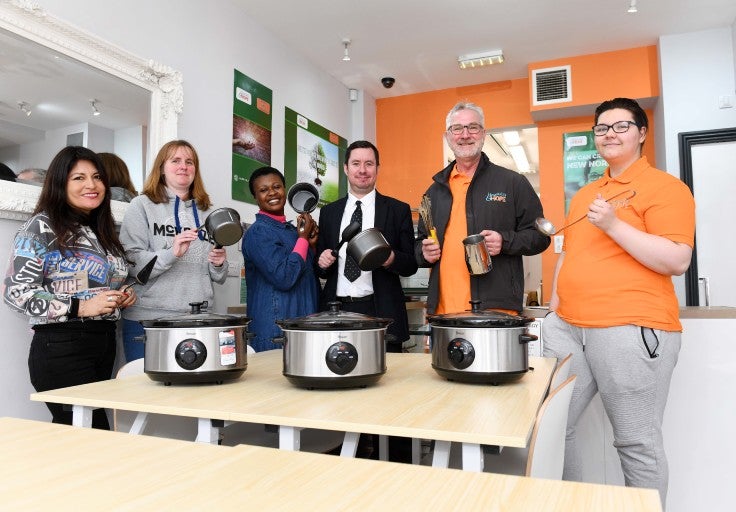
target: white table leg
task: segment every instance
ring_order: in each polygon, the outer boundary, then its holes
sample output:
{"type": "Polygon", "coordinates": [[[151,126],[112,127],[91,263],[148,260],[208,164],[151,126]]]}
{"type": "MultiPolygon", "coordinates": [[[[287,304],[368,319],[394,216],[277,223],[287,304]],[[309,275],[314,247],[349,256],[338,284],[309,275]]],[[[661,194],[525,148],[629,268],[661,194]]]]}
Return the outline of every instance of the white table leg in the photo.
{"type": "Polygon", "coordinates": [[[388,444],[389,440],[387,435],[379,435],[379,460],[386,461],[388,460],[388,444]]]}
{"type": "Polygon", "coordinates": [[[300,436],[302,428],[290,426],[279,426],[279,448],[284,450],[295,451],[300,451],[300,436]]]}
{"type": "Polygon", "coordinates": [[[73,405],[72,408],[73,416],[73,420],[72,425],[77,427],[81,427],[90,428],[92,425],[92,416],[94,408],[86,406],[78,405],[73,405]]]}
{"type": "Polygon", "coordinates": [[[468,471],[483,472],[484,460],[483,453],[480,444],[466,443],[462,443],[462,469],[468,471]]]}
{"type": "Polygon", "coordinates": [[[141,435],[146,426],[149,418],[148,413],[144,412],[138,412],[129,432],[129,434],[134,435],[141,435]]]}
{"type": "Polygon", "coordinates": [[[340,454],[341,457],[350,457],[354,458],[356,454],[360,433],[350,432],[345,432],[344,438],[340,454]]]}
{"type": "Polygon", "coordinates": [[[411,441],[412,460],[412,464],[420,464],[421,460],[421,439],[417,438],[412,438],[411,441]]]}
{"type": "Polygon", "coordinates": [[[449,458],[451,445],[451,441],[445,441],[435,440],[434,452],[432,462],[432,467],[448,468],[449,464],[449,458]]]}
{"type": "Polygon", "coordinates": [[[207,418],[198,418],[198,432],[195,441],[196,442],[212,444],[218,444],[219,438],[219,428],[213,426],[211,420],[207,418]]]}

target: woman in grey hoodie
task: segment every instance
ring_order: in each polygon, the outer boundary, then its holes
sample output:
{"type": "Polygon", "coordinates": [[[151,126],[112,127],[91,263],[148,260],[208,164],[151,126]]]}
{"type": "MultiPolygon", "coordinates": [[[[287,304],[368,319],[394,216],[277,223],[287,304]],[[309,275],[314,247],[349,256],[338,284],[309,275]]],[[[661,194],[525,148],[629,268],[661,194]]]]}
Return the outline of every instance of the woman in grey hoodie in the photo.
{"type": "Polygon", "coordinates": [[[214,242],[204,229],[200,229],[213,207],[201,179],[198,156],[193,146],[184,140],[170,141],[162,147],[145,182],[142,194],[132,200],[127,210],[121,227],[120,238],[128,257],[135,265],[132,272],[139,270],[156,255],[157,259],[147,284],[138,289],[138,301],[135,306],[127,309],[124,314],[123,335],[126,361],[144,357],[144,345],[133,340],[144,332],[139,321],[183,314],[189,311],[188,303],[207,301],[212,305],[214,296],[213,283],[225,283],[228,271],[225,249],[215,247],[214,242]]]}

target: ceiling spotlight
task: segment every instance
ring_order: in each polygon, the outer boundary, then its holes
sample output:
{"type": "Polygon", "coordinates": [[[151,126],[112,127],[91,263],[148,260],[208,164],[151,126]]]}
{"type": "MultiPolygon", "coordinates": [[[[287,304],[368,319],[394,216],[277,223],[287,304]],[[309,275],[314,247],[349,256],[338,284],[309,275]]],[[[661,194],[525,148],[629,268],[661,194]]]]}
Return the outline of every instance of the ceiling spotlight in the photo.
{"type": "Polygon", "coordinates": [[[21,111],[25,113],[26,116],[30,116],[32,112],[30,104],[24,101],[19,101],[18,103],[18,107],[21,111]]]}
{"type": "Polygon", "coordinates": [[[90,101],[92,109],[92,115],[95,116],[99,116],[101,113],[97,106],[97,100],[94,99],[90,100],[90,101]]]}
{"type": "Polygon", "coordinates": [[[638,11],[637,4],[637,0],[630,0],[630,4],[628,9],[627,12],[630,13],[637,13],[638,11]]]}
{"type": "Polygon", "coordinates": [[[487,66],[494,64],[499,64],[504,62],[504,58],[502,50],[493,50],[480,53],[464,55],[457,58],[460,69],[470,69],[487,66]]]}
{"type": "Polygon", "coordinates": [[[351,60],[349,53],[349,46],[351,42],[351,40],[347,38],[346,38],[342,40],[342,42],[344,46],[344,54],[341,60],[346,62],[351,60]]]}

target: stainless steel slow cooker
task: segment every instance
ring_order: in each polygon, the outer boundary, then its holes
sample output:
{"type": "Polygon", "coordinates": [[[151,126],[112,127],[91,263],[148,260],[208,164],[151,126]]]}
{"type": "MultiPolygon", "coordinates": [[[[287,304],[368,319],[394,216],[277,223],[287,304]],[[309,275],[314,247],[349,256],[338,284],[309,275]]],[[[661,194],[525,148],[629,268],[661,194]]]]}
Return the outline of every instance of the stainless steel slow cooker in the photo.
{"type": "Polygon", "coordinates": [[[283,375],[294,385],[311,389],[362,387],[376,383],[386,371],[385,358],[386,329],[392,320],[355,313],[340,311],[340,302],[330,302],[328,311],[297,318],[276,321],[283,331],[283,337],[275,338],[274,342],[283,344],[283,375]]]}
{"type": "Polygon", "coordinates": [[[145,331],[144,339],[145,343],[144,371],[152,380],[172,384],[215,382],[220,384],[224,381],[239,378],[247,369],[246,328],[250,320],[244,316],[211,314],[201,310],[207,307],[207,302],[189,303],[192,308],[190,314],[153,320],[140,321],[145,331]]]}
{"type": "Polygon", "coordinates": [[[459,313],[427,316],[431,327],[432,345],[432,366],[438,374],[450,380],[471,383],[499,384],[519,379],[528,371],[528,342],[536,340],[536,336],[528,333],[527,325],[534,319],[490,310],[479,310],[480,301],[471,301],[472,310],[459,313]]]}

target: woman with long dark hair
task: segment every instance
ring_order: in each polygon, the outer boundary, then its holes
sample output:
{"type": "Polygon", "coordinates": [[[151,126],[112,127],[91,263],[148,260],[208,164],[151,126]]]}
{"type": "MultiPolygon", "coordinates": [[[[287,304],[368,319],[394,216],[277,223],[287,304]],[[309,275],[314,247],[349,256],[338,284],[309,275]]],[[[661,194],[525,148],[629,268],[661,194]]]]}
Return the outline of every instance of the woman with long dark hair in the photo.
{"type": "MultiPolygon", "coordinates": [[[[120,288],[128,275],[128,267],[122,246],[117,236],[111,211],[108,179],[98,155],[86,148],[73,146],[62,149],[50,164],[37,205],[31,217],[16,234],[11,264],[4,281],[3,299],[11,308],[27,315],[34,332],[29,355],[30,381],[38,392],[109,379],[112,373],[116,345],[115,328],[121,310],[136,301],[135,291],[120,292],[120,288]]],[[[63,405],[48,403],[54,423],[72,424],[72,412],[63,410],[63,405]]],[[[93,415],[93,428],[110,429],[104,409],[97,409],[93,415]]]]}

